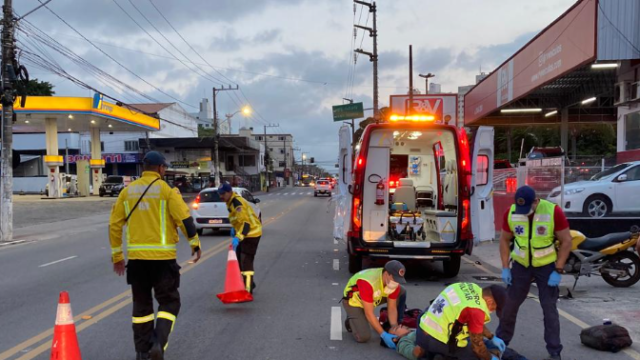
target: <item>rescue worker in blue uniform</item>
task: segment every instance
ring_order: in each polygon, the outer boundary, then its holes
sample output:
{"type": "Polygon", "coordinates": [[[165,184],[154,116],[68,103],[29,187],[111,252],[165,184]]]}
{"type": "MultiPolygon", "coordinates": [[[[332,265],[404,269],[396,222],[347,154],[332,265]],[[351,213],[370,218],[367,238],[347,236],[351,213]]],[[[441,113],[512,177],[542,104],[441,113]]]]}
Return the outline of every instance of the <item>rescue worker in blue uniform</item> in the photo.
{"type": "Polygon", "coordinates": [[[562,210],[555,204],[537,197],[534,189],[524,185],[515,192],[515,203],[505,215],[505,221],[500,238],[500,252],[502,263],[502,278],[508,287],[507,295],[508,299],[502,312],[502,317],[496,333],[508,345],[513,338],[518,310],[529,292],[532,279],[536,282],[540,301],[544,317],[544,337],[549,355],[548,360],[560,360],[562,348],[560,337],[560,323],[557,303],[559,296],[559,286],[566,261],[571,251],[572,241],[568,223],[562,210]],[[554,236],[560,241],[559,249],[556,250],[554,236]],[[512,267],[509,261],[513,260],[512,267]]]}

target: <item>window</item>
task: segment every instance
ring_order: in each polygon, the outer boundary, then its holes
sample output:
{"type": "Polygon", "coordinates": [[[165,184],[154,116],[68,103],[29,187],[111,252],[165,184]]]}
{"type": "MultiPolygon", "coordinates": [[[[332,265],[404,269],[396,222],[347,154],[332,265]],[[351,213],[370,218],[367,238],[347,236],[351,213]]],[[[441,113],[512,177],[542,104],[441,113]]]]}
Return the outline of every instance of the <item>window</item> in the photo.
{"type": "Polygon", "coordinates": [[[625,138],[626,142],[625,146],[625,150],[631,150],[640,149],[640,112],[625,115],[625,138]]]}
{"type": "Polygon", "coordinates": [[[101,141],[101,151],[104,152],[104,143],[105,142],[101,141]]]}
{"type": "Polygon", "coordinates": [[[243,190],[241,194],[242,197],[246,200],[253,203],[255,200],[253,196],[249,191],[245,190],[243,190]]]}
{"type": "Polygon", "coordinates": [[[239,162],[240,166],[255,166],[255,156],[253,155],[242,155],[240,156],[239,157],[239,162]]]}
{"type": "Polygon", "coordinates": [[[139,149],[139,145],[138,141],[125,141],[124,146],[125,144],[125,151],[138,151],[139,149]]]}
{"type": "Polygon", "coordinates": [[[282,168],[285,168],[286,167],[286,163],[283,161],[279,161],[279,165],[278,166],[282,168]]]}
{"type": "Polygon", "coordinates": [[[477,186],[487,185],[489,176],[489,170],[488,166],[489,164],[489,160],[488,156],[484,155],[478,155],[477,159],[476,172],[476,176],[477,186]]]}
{"type": "Polygon", "coordinates": [[[278,149],[280,150],[280,154],[284,154],[285,153],[285,149],[283,148],[278,149]]]}
{"type": "Polygon", "coordinates": [[[261,136],[256,136],[256,140],[261,141],[263,140],[263,137],[261,136]]]}
{"type": "Polygon", "coordinates": [[[269,148],[269,151],[272,152],[273,152],[273,148],[269,148]]]}
{"type": "Polygon", "coordinates": [[[278,139],[280,141],[285,141],[285,137],[283,136],[279,136],[278,139]]]}
{"type": "Polygon", "coordinates": [[[225,167],[226,171],[233,171],[235,166],[234,161],[234,157],[233,155],[229,155],[228,157],[227,155],[227,160],[225,164],[225,167]]]}
{"type": "Polygon", "coordinates": [[[200,202],[202,203],[219,202],[223,202],[220,197],[219,193],[216,191],[205,191],[200,193],[200,202]]]}
{"type": "Polygon", "coordinates": [[[637,167],[632,168],[625,173],[627,176],[627,180],[625,181],[636,181],[640,180],[640,166],[635,166],[637,167]]]}

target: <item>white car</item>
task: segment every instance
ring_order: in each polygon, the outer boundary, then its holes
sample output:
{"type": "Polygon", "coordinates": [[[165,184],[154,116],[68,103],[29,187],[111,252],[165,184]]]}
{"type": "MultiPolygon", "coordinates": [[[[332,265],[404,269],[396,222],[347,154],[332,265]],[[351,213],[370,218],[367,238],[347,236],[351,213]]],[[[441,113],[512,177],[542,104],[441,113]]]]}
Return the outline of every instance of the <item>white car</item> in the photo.
{"type": "MultiPolygon", "coordinates": [[[[204,229],[210,229],[214,230],[225,229],[231,229],[231,225],[229,221],[229,215],[226,203],[220,197],[217,188],[206,188],[200,192],[190,207],[192,216],[194,220],[198,234],[202,235],[204,229]]],[[[234,187],[233,191],[244,198],[249,204],[261,221],[261,211],[258,205],[260,200],[252,195],[247,189],[243,188],[234,187]]]]}
{"type": "Polygon", "coordinates": [[[589,180],[572,183],[565,185],[563,200],[564,204],[560,204],[560,197],[561,191],[560,187],[554,188],[550,194],[548,200],[562,206],[563,211],[570,213],[581,213],[585,216],[597,218],[603,217],[613,213],[635,212],[640,211],[640,202],[637,197],[640,192],[640,161],[619,164],[595,175],[589,180]]]}
{"type": "Polygon", "coordinates": [[[317,198],[318,194],[322,194],[330,196],[332,195],[332,187],[330,181],[327,179],[321,179],[316,182],[316,183],[314,187],[314,196],[317,198]]]}

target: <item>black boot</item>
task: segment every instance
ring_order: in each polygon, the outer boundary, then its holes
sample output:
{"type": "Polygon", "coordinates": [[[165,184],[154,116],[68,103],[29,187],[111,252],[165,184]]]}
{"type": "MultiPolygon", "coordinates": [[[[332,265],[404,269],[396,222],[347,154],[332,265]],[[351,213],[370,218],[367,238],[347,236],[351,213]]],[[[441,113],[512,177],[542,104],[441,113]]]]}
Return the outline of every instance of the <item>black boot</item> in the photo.
{"type": "Polygon", "coordinates": [[[154,342],[149,354],[150,354],[150,359],[153,360],[164,360],[163,351],[163,349],[159,342],[154,342]]]}
{"type": "Polygon", "coordinates": [[[150,354],[147,352],[137,352],[136,356],[136,360],[149,360],[150,358],[150,354]]]}

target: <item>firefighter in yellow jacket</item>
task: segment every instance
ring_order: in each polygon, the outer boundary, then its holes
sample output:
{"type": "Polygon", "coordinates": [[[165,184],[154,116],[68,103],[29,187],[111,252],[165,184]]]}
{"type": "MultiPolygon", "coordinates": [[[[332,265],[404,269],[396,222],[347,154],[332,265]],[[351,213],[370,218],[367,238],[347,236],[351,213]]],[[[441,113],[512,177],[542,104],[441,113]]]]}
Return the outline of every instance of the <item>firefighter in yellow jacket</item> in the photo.
{"type": "Polygon", "coordinates": [[[150,359],[155,360],[163,359],[170,335],[180,309],[180,296],[178,290],[180,279],[180,267],[176,260],[176,245],[179,240],[177,228],[181,230],[188,239],[195,262],[201,258],[201,248],[195,225],[188,208],[177,189],[173,189],[162,179],[168,165],[163,155],[152,150],[144,156],[144,171],[141,178],[133,182],[121,192],[112,210],[109,225],[109,231],[114,271],[121,276],[125,273],[125,263],[123,251],[123,228],[126,235],[126,247],[129,260],[126,266],[127,283],[131,285],[133,298],[133,323],[134,341],[138,360],[150,359]],[[156,318],[154,314],[152,291],[159,305],[156,318]]]}
{"type": "Polygon", "coordinates": [[[245,280],[247,291],[253,292],[256,286],[253,280],[254,272],[254,259],[262,233],[262,226],[261,221],[256,214],[253,209],[244,198],[234,192],[230,184],[226,183],[217,188],[222,200],[226,202],[229,213],[229,220],[232,226],[232,236],[234,236],[232,242],[233,247],[238,257],[240,269],[245,280]]]}

